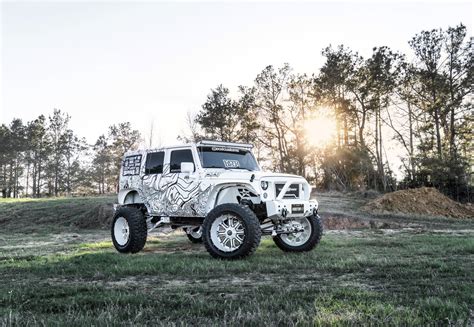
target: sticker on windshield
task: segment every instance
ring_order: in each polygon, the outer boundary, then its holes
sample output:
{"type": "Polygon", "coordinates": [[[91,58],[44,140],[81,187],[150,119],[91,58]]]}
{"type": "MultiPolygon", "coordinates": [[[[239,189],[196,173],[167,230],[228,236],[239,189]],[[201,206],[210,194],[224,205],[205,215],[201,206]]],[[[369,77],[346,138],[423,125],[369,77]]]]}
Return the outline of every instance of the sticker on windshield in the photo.
{"type": "Polygon", "coordinates": [[[223,152],[234,152],[238,153],[239,151],[239,149],[230,148],[224,147],[212,147],[212,151],[223,152]]]}
{"type": "Polygon", "coordinates": [[[237,160],[230,160],[224,159],[223,162],[225,167],[228,168],[239,168],[240,166],[240,162],[237,160]]]}

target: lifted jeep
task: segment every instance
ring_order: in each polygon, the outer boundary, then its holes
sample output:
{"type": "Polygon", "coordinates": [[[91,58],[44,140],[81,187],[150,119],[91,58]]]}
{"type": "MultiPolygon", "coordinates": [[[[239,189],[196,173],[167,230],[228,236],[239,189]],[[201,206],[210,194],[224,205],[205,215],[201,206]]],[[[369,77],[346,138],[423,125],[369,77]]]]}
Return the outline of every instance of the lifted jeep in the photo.
{"type": "Polygon", "coordinates": [[[310,199],[311,187],[303,177],[292,175],[262,172],[251,151],[253,145],[225,142],[203,141],[196,144],[169,147],[153,150],[146,150],[127,152],[122,164],[118,202],[112,225],[112,238],[115,248],[120,252],[137,253],[144,247],[148,233],[156,228],[167,225],[173,228],[183,228],[191,242],[203,242],[208,252],[215,258],[237,259],[245,257],[253,253],[259,244],[262,235],[271,235],[276,245],[284,251],[299,252],[312,250],[320,241],[323,229],[318,213],[318,202],[310,199]]]}

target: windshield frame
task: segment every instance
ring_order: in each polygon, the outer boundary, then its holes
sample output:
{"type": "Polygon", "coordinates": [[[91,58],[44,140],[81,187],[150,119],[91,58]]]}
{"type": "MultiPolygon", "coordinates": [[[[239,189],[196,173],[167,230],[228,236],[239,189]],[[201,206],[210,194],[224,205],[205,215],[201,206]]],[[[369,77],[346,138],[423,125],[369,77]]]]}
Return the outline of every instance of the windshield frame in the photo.
{"type": "MultiPolygon", "coordinates": [[[[220,169],[229,170],[250,171],[261,171],[260,165],[259,164],[253,153],[250,149],[245,148],[222,146],[216,146],[202,145],[200,146],[196,146],[197,153],[199,158],[199,162],[201,166],[202,169],[220,169]],[[255,164],[255,168],[256,169],[252,170],[242,167],[237,168],[215,167],[207,167],[204,165],[202,148],[216,148],[231,149],[245,152],[249,154],[253,160],[255,164]]],[[[232,151],[215,151],[213,152],[222,153],[232,153],[232,151]]]]}

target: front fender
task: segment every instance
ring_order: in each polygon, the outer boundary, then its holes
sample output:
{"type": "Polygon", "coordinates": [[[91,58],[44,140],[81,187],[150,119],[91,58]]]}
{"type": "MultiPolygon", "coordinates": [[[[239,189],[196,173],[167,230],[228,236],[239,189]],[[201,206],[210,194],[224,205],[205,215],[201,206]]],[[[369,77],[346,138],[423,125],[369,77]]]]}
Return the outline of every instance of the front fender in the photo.
{"type": "Polygon", "coordinates": [[[236,196],[237,190],[239,188],[246,188],[251,192],[258,195],[258,193],[255,189],[250,183],[240,181],[238,182],[226,182],[215,184],[210,194],[208,199],[208,203],[207,212],[208,212],[218,205],[224,203],[238,203],[236,196]]]}

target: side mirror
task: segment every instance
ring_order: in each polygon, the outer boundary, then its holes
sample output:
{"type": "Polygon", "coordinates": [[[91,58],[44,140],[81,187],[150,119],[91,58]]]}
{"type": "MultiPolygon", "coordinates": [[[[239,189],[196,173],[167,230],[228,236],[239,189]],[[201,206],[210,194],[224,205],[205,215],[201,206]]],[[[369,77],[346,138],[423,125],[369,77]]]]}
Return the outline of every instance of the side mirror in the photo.
{"type": "Polygon", "coordinates": [[[181,165],[181,172],[184,173],[190,173],[194,172],[194,164],[191,162],[182,162],[181,165]]]}

